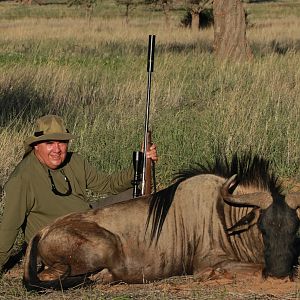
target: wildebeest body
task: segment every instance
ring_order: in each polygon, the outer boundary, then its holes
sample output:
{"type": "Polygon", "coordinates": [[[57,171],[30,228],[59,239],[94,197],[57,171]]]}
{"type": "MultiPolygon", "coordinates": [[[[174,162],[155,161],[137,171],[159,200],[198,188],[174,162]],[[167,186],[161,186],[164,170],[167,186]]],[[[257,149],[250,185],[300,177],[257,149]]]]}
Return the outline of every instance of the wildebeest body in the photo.
{"type": "MultiPolygon", "coordinates": [[[[71,214],[59,219],[39,232],[29,245],[26,256],[25,263],[24,283],[29,288],[55,286],[60,278],[62,282],[71,277],[99,272],[97,276],[106,282],[121,281],[132,283],[146,282],[177,275],[190,274],[201,275],[211,268],[216,269],[220,268],[235,273],[256,271],[264,266],[266,251],[261,234],[257,226],[249,224],[247,230],[243,229],[248,220],[243,224],[238,234],[233,230],[234,234],[228,234],[227,229],[233,228],[242,219],[248,216],[252,217],[253,205],[244,206],[230,203],[224,200],[221,190],[223,185],[226,180],[224,176],[209,174],[200,174],[180,181],[176,187],[174,197],[169,206],[163,205],[162,210],[154,209],[153,218],[148,219],[149,205],[153,204],[152,196],[138,198],[99,209],[92,210],[85,213],[79,213],[71,214]],[[161,230],[156,241],[150,229],[158,227],[155,220],[160,220],[163,214],[165,218],[161,230]],[[34,255],[48,267],[37,275],[34,255]],[[149,227],[145,226],[150,219],[149,227]]],[[[237,196],[266,190],[265,186],[252,184],[238,185],[234,192],[237,196]]],[[[274,248],[271,257],[276,260],[281,253],[274,248]]],[[[290,264],[294,265],[295,252],[290,264]]],[[[295,241],[290,241],[288,248],[295,241]]],[[[279,214],[277,221],[281,218],[279,214]]]]}

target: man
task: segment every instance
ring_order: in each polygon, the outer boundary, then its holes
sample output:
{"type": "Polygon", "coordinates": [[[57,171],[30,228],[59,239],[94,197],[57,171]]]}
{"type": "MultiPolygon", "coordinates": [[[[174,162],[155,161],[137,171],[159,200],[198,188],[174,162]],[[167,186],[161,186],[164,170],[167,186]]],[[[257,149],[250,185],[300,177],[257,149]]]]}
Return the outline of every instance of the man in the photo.
{"type": "MultiPolygon", "coordinates": [[[[47,115],[37,120],[34,135],[25,140],[25,155],[12,173],[4,188],[5,194],[5,202],[3,216],[0,228],[0,268],[7,262],[19,230],[23,230],[26,243],[41,229],[59,217],[70,213],[84,211],[90,209],[86,194],[87,189],[97,192],[109,194],[117,194],[132,187],[133,171],[129,169],[119,173],[110,175],[100,173],[77,153],[68,152],[68,142],[75,137],[66,129],[63,121],[60,117],[53,115],[47,115]]],[[[146,156],[157,162],[156,146],[152,145],[146,156]]]]}

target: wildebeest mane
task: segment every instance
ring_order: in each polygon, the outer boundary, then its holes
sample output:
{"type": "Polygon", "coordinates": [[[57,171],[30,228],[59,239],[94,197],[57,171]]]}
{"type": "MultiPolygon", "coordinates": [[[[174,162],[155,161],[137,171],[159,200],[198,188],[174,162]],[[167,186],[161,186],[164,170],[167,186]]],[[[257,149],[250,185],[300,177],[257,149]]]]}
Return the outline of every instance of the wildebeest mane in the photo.
{"type": "Polygon", "coordinates": [[[245,186],[251,186],[260,190],[269,192],[274,196],[282,194],[283,188],[276,175],[271,170],[269,161],[258,155],[254,155],[250,152],[242,154],[235,153],[230,160],[224,155],[216,155],[213,162],[206,161],[204,164],[198,164],[194,167],[182,170],[175,174],[174,180],[175,182],[170,186],[154,194],[151,199],[149,207],[147,222],[147,228],[152,217],[151,242],[156,238],[156,242],[157,242],[170,207],[173,201],[176,190],[180,183],[192,177],[203,174],[213,174],[221,177],[228,178],[235,174],[237,174],[236,184],[230,188],[230,192],[232,193],[238,184],[245,186]]]}

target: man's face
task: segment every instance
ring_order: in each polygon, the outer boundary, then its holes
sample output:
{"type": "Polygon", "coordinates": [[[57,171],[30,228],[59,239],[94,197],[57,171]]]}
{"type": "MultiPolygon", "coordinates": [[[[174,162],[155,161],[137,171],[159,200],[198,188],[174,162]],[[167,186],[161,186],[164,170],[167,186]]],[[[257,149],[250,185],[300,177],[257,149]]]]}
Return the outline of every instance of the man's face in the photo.
{"type": "Polygon", "coordinates": [[[68,141],[46,141],[36,144],[38,145],[34,145],[34,152],[39,161],[44,164],[51,169],[55,169],[59,167],[64,161],[66,158],[68,147],[68,141]]]}

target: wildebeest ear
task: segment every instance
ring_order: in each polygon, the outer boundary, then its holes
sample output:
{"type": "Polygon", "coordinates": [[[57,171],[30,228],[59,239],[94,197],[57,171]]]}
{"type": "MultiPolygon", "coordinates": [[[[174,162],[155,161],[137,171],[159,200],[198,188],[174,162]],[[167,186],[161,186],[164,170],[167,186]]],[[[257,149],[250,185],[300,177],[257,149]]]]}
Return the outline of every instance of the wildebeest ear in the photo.
{"type": "Polygon", "coordinates": [[[293,209],[296,209],[300,207],[300,194],[299,192],[295,192],[293,193],[289,193],[285,196],[285,200],[288,205],[293,209]]]}
{"type": "Polygon", "coordinates": [[[256,224],[260,215],[260,209],[258,208],[254,208],[253,210],[243,217],[235,224],[230,228],[226,229],[226,232],[230,235],[237,233],[239,233],[242,231],[248,230],[252,225],[256,224]]]}

